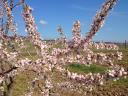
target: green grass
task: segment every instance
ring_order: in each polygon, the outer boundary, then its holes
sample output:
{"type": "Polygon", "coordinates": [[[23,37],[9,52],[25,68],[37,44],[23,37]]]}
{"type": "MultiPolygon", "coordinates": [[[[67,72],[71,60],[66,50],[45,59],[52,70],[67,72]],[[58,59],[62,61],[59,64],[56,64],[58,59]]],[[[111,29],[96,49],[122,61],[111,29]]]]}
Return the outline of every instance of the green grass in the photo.
{"type": "Polygon", "coordinates": [[[122,78],[120,79],[115,82],[113,80],[113,84],[124,85],[124,86],[128,86],[128,78],[122,78]]]}
{"type": "Polygon", "coordinates": [[[13,96],[20,96],[25,93],[23,92],[26,92],[28,87],[27,88],[28,84],[27,81],[28,83],[28,78],[23,74],[19,74],[21,75],[18,75],[15,81],[14,90],[13,88],[14,92],[13,90],[13,96]]]}
{"type": "Polygon", "coordinates": [[[69,71],[70,71],[78,73],[91,73],[89,72],[94,73],[104,73],[107,69],[108,68],[98,65],[95,64],[94,66],[94,64],[89,66],[87,66],[80,64],[72,64],[68,66],[69,71]]]}
{"type": "Polygon", "coordinates": [[[14,84],[12,96],[24,96],[24,93],[28,91],[28,87],[31,85],[27,82],[31,82],[33,80],[34,76],[34,74],[30,72],[29,73],[27,72],[23,72],[21,73],[15,77],[15,82],[14,83],[16,84],[14,84]],[[27,73],[27,74],[26,75],[26,73],[27,73]],[[32,74],[33,74],[33,75],[32,76],[32,74]]]}

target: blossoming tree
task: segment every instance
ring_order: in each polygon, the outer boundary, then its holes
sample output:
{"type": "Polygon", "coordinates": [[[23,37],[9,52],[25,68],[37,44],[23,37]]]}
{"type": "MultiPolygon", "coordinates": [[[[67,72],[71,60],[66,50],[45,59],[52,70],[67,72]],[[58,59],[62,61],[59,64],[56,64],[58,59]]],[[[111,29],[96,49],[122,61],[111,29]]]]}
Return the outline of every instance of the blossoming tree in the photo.
{"type": "MultiPolygon", "coordinates": [[[[117,1],[118,0],[107,0],[103,5],[99,12],[96,15],[91,26],[90,30],[85,38],[82,38],[81,33],[80,35],[81,30],[80,27],[81,29],[80,21],[78,20],[73,24],[72,33],[73,33],[73,37],[71,42],[67,41],[64,33],[61,27],[58,28],[58,32],[60,33],[61,39],[61,44],[64,45],[62,48],[57,47],[53,47],[54,44],[49,45],[43,40],[42,40],[40,35],[37,29],[34,18],[32,14],[32,8],[26,4],[24,0],[20,0],[17,4],[14,4],[14,0],[0,0],[0,19],[1,23],[0,28],[0,95],[7,96],[11,96],[14,83],[16,76],[23,72],[27,75],[30,71],[34,74],[34,78],[33,79],[30,83],[29,89],[30,90],[23,94],[27,96],[32,96],[34,93],[36,88],[38,87],[39,93],[44,96],[49,96],[52,94],[51,89],[55,87],[56,86],[61,86],[61,84],[57,84],[52,80],[53,76],[53,73],[55,69],[63,75],[72,80],[80,81],[86,85],[92,85],[96,83],[103,84],[107,78],[112,78],[126,76],[127,74],[126,70],[122,67],[113,65],[113,61],[116,59],[121,60],[122,58],[122,53],[118,51],[118,46],[117,46],[113,44],[109,44],[99,43],[99,44],[91,42],[92,38],[99,30],[102,27],[106,17],[108,13],[113,7],[117,1]],[[25,29],[28,34],[27,39],[32,44],[36,51],[35,51],[38,58],[33,60],[24,56],[23,57],[22,51],[25,47],[26,46],[23,38],[17,34],[16,25],[14,22],[15,16],[13,16],[13,11],[16,6],[20,6],[20,4],[23,9],[23,10],[22,14],[25,26],[26,29],[25,29]],[[112,66],[111,70],[107,70],[107,72],[102,74],[98,73],[99,74],[93,74],[91,73],[84,75],[79,74],[70,72],[69,70],[65,68],[65,65],[71,64],[72,63],[76,63],[83,64],[89,66],[93,63],[97,63],[103,65],[112,66]],[[116,50],[118,52],[109,54],[103,53],[96,53],[91,50],[90,47],[92,47],[98,49],[116,50]],[[9,32],[12,32],[13,36],[9,36],[9,32]]],[[[31,52],[30,54],[27,50],[28,56],[29,54],[32,58],[31,52]]]]}

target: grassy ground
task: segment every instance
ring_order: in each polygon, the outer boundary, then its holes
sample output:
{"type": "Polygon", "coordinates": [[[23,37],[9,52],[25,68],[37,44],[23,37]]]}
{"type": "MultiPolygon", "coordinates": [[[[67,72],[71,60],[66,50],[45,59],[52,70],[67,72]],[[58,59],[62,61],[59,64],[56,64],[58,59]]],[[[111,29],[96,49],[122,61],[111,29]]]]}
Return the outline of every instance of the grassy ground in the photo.
{"type": "Polygon", "coordinates": [[[87,66],[79,64],[72,64],[68,66],[68,70],[72,72],[81,73],[82,74],[87,73],[91,73],[89,72],[94,73],[103,73],[108,69],[106,67],[94,64],[93,64],[89,66],[87,66]]]}
{"type": "Polygon", "coordinates": [[[90,96],[128,96],[128,78],[125,79],[123,78],[119,80],[115,82],[116,81],[108,81],[105,85],[97,87],[93,92],[87,94],[90,96]]]}
{"type": "MultiPolygon", "coordinates": [[[[83,91],[83,93],[79,93],[76,89],[76,91],[72,91],[69,89],[61,89],[56,87],[54,88],[56,89],[52,90],[60,95],[57,95],[57,96],[128,96],[128,78],[125,79],[123,78],[119,80],[114,82],[115,81],[108,81],[105,85],[101,86],[97,86],[96,89],[91,92],[89,92],[87,91],[86,95],[84,93],[84,88],[85,86],[81,88],[78,89],[83,91]]],[[[14,87],[13,96],[23,96],[23,93],[28,91],[27,90],[29,85],[28,82],[31,81],[34,76],[31,72],[30,74],[21,73],[20,75],[15,78],[15,83],[14,87]]],[[[106,67],[94,64],[89,67],[84,65],[75,64],[71,64],[66,67],[70,70],[70,71],[83,74],[91,72],[94,73],[101,73],[103,72],[108,69],[106,67]]],[[[126,67],[124,68],[128,68],[128,46],[126,50],[125,48],[121,46],[121,49],[119,51],[123,52],[123,60],[119,61],[114,63],[117,64],[126,67]]],[[[65,82],[69,81],[71,81],[60,74],[60,73],[55,71],[54,74],[53,79],[55,83],[65,82]]],[[[28,57],[32,59],[36,56],[34,52],[32,56],[32,57],[27,53],[25,54],[24,52],[23,56],[28,57]]],[[[96,52],[116,52],[111,50],[109,51],[103,50],[97,51],[99,50],[93,50],[96,52]]],[[[34,50],[31,46],[27,47],[27,49],[24,49],[23,52],[26,50],[30,51],[31,49],[31,47],[33,51],[34,50]]],[[[41,96],[37,94],[33,96],[41,96]]],[[[37,56],[36,58],[38,58],[37,56]]],[[[76,84],[75,82],[74,84],[76,84]]]]}

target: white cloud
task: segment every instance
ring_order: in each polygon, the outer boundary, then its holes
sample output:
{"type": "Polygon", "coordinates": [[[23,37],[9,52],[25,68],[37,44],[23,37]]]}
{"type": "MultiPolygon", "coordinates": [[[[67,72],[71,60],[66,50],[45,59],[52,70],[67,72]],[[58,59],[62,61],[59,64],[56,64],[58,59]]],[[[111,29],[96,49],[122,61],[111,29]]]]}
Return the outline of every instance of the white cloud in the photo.
{"type": "Polygon", "coordinates": [[[49,24],[48,23],[48,22],[44,20],[40,20],[40,24],[45,25],[49,24]]]}

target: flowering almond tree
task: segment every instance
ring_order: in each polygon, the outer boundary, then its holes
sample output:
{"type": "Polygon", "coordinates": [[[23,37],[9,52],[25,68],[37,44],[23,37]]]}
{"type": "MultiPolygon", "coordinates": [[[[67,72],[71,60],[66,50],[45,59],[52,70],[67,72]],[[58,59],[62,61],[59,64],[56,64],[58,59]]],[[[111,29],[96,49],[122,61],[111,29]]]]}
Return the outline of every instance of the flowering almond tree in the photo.
{"type": "MultiPolygon", "coordinates": [[[[58,32],[60,33],[61,39],[61,43],[58,44],[64,45],[62,48],[58,47],[54,47],[54,42],[50,45],[43,40],[41,38],[36,26],[34,17],[32,14],[32,8],[26,4],[24,0],[20,0],[17,4],[14,4],[14,0],[0,0],[0,19],[1,23],[0,28],[0,96],[12,96],[14,84],[16,76],[17,76],[22,73],[28,74],[29,73],[33,73],[34,77],[30,82],[30,86],[28,87],[28,91],[23,94],[26,96],[34,96],[36,89],[38,89],[39,96],[51,96],[52,94],[56,96],[52,90],[56,87],[61,88],[65,87],[74,90],[78,89],[78,86],[73,85],[71,81],[75,81],[80,83],[81,85],[85,85],[87,90],[92,90],[95,84],[102,85],[103,85],[106,80],[110,79],[117,80],[117,78],[127,76],[127,71],[124,67],[116,66],[112,63],[116,60],[117,61],[122,59],[122,53],[118,51],[118,47],[114,44],[96,43],[90,42],[92,38],[101,27],[102,26],[106,16],[107,16],[109,11],[111,10],[113,6],[117,1],[118,0],[107,0],[104,4],[99,12],[97,13],[90,30],[86,37],[87,38],[82,38],[80,33],[81,31],[80,27],[81,29],[80,21],[78,20],[73,24],[72,33],[73,33],[73,37],[71,42],[67,41],[64,33],[61,27],[58,28],[58,32]],[[90,66],[94,63],[101,65],[108,66],[110,67],[110,69],[103,73],[96,73],[98,74],[89,73],[84,75],[76,73],[70,72],[65,66],[73,63],[77,63],[87,65],[85,66],[90,66]],[[21,5],[22,9],[23,7],[22,14],[22,15],[26,29],[25,29],[28,34],[27,39],[21,38],[22,37],[17,34],[17,28],[15,22],[14,24],[15,15],[14,17],[12,11],[15,7],[21,5]],[[35,54],[36,54],[38,58],[31,59],[24,56],[22,50],[26,49],[27,43],[26,45],[25,40],[28,40],[35,50],[35,54]],[[69,80],[69,82],[65,83],[66,82],[56,83],[54,82],[53,78],[55,78],[53,74],[54,74],[55,70],[65,77],[69,80]],[[96,53],[91,50],[91,48],[100,49],[113,50],[117,51],[114,53],[104,53],[100,52],[96,53]],[[8,33],[11,31],[14,34],[10,37],[8,33]]],[[[31,57],[33,57],[31,53],[27,49],[26,52],[31,57]]]]}

